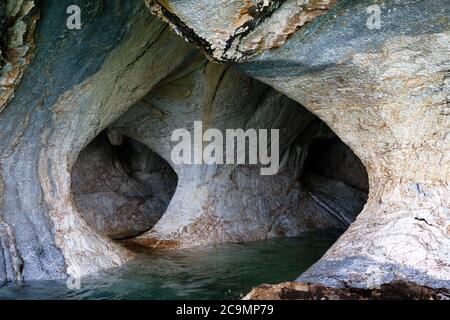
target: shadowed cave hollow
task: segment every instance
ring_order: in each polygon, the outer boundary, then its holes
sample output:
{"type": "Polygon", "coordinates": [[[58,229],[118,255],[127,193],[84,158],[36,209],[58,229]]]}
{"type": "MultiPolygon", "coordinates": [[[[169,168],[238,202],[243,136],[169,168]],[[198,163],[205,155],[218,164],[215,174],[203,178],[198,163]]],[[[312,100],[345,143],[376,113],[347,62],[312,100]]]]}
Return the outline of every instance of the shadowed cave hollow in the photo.
{"type": "MultiPolygon", "coordinates": [[[[176,191],[178,180],[177,175],[168,162],[144,145],[136,140],[118,135],[111,131],[105,130],[88,145],[80,154],[72,173],[72,191],[78,208],[88,223],[100,233],[116,240],[129,239],[140,235],[151,229],[163,215],[176,191]]],[[[368,188],[367,172],[359,159],[323,122],[316,118],[311,125],[320,131],[307,141],[301,134],[292,144],[291,148],[297,145],[306,150],[306,157],[295,163],[295,171],[300,176],[301,191],[297,199],[299,207],[295,214],[307,216],[307,225],[300,229],[308,231],[316,231],[324,229],[338,229],[344,232],[362,209],[367,200],[368,188]],[[324,215],[328,221],[324,221],[324,215]]],[[[276,234],[276,237],[296,236],[300,234],[276,234]]]]}
{"type": "Polygon", "coordinates": [[[130,138],[125,138],[113,146],[105,131],[96,138],[81,152],[73,172],[73,192],[78,207],[89,224],[101,233],[113,239],[123,239],[138,235],[150,229],[159,219],[166,209],[175,191],[177,183],[177,176],[168,163],[144,145],[130,138]]]}

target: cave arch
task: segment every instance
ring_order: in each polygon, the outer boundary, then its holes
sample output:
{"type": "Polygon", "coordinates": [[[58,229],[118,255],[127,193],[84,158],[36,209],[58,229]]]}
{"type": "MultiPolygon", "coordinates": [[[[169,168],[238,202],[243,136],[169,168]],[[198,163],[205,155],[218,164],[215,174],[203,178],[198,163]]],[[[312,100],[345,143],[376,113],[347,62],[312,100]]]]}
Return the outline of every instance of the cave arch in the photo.
{"type": "Polygon", "coordinates": [[[150,229],[161,217],[165,211],[175,191],[178,179],[176,174],[168,163],[144,145],[130,138],[123,137],[115,138],[111,132],[108,136],[107,131],[102,133],[91,142],[80,154],[72,172],[72,191],[76,205],[82,215],[98,232],[115,240],[123,239],[136,236],[150,229]]]}
{"type": "MultiPolygon", "coordinates": [[[[320,120],[296,102],[256,80],[245,76],[232,67],[208,62],[202,54],[195,54],[179,68],[157,85],[109,128],[109,132],[129,137],[149,147],[171,164],[179,179],[177,188],[166,211],[149,231],[130,240],[140,245],[156,248],[210,245],[223,242],[238,242],[280,237],[293,237],[305,232],[336,228],[344,230],[352,223],[367,199],[367,190],[360,190],[332,176],[326,177],[303,169],[314,140],[336,138],[335,134],[320,120]],[[172,132],[181,128],[192,133],[195,121],[202,121],[203,129],[214,128],[224,132],[228,129],[278,129],[280,133],[280,171],[272,176],[261,176],[260,165],[172,164],[171,153],[174,143],[171,139],[172,132]],[[242,95],[235,95],[236,91],[242,91],[242,95]]],[[[362,179],[366,178],[365,170],[351,150],[337,138],[331,146],[338,145],[335,154],[345,154],[348,161],[362,172],[362,179]]],[[[323,153],[328,158],[336,155],[323,153]]],[[[360,182],[366,185],[367,181],[360,182]]]]}
{"type": "MultiPolygon", "coordinates": [[[[159,132],[159,127],[170,127],[170,115],[163,121],[154,118],[155,113],[173,114],[148,103],[149,96],[145,98],[86,146],[80,154],[72,171],[72,193],[79,212],[99,233],[115,240],[128,239],[127,243],[133,243],[153,247],[197,246],[229,241],[236,242],[278,237],[294,237],[303,233],[331,229],[345,231],[354,220],[366,202],[368,189],[367,172],[359,159],[326,125],[303,108],[275,91],[271,91],[273,96],[267,103],[271,107],[277,106],[284,110],[286,119],[300,113],[302,118],[308,119],[304,125],[283,132],[282,138],[287,141],[282,150],[283,163],[279,175],[272,177],[259,175],[257,166],[252,165],[188,166],[170,164],[170,146],[165,144],[170,134],[170,129],[162,139],[153,135],[159,132]],[[249,210],[248,215],[237,215],[229,223],[228,227],[221,230],[214,229],[217,225],[202,226],[213,232],[203,237],[188,224],[183,226],[183,242],[179,242],[178,235],[169,233],[162,239],[157,238],[148,240],[146,232],[154,234],[153,227],[162,219],[173,225],[191,212],[185,210],[192,204],[187,196],[196,197],[200,186],[210,185],[210,206],[215,194],[225,194],[229,202],[216,204],[216,218],[222,219],[221,214],[227,214],[234,205],[237,210],[249,210]],[[282,199],[288,204],[280,207],[273,207],[273,216],[265,215],[266,207],[249,208],[242,200],[242,194],[264,202],[265,198],[275,201],[282,199]],[[147,145],[154,146],[162,156],[152,151],[147,145]],[[173,198],[175,213],[168,207],[173,198]],[[254,213],[261,221],[248,219],[254,213]],[[246,229],[246,235],[239,234],[238,229],[246,229]],[[220,232],[235,234],[226,238],[220,232]],[[250,188],[256,188],[254,192],[249,192],[250,188]],[[217,175],[223,177],[215,181],[217,175]],[[182,178],[179,184],[178,175],[182,178]]],[[[196,214],[210,214],[204,206],[200,206],[196,214]]],[[[190,123],[178,123],[184,126],[190,123]]]]}
{"type": "MultiPolygon", "coordinates": [[[[0,283],[7,281],[62,279],[68,276],[79,277],[105,269],[119,266],[133,258],[133,254],[97,232],[88,225],[76,208],[71,191],[71,173],[79,154],[89,142],[118,118],[136,101],[143,97],[151,88],[180,64],[194,49],[174,35],[166,26],[146,10],[142,1],[112,1],[103,7],[100,1],[80,1],[79,6],[83,9],[94,5],[98,10],[86,10],[83,28],[75,32],[66,29],[60,19],[63,8],[72,4],[66,0],[46,4],[34,3],[41,13],[38,28],[32,28],[38,48],[32,60],[22,59],[29,65],[20,82],[14,84],[14,96],[0,114],[0,168],[1,246],[9,266],[5,269],[0,262],[0,283]],[[116,21],[112,29],[111,21],[116,21]],[[166,53],[162,57],[160,50],[166,53]]],[[[28,39],[23,49],[31,49],[28,39]]],[[[32,2],[22,2],[28,6],[32,2]]]]}

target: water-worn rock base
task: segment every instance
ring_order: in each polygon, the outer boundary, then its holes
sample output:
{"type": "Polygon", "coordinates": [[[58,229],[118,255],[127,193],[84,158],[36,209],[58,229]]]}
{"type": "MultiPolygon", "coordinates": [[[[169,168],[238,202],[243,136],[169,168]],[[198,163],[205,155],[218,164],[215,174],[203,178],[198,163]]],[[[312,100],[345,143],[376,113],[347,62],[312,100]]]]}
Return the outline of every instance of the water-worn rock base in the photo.
{"type": "Polygon", "coordinates": [[[416,283],[399,281],[381,285],[380,287],[372,289],[348,288],[333,288],[317,284],[294,282],[288,282],[275,285],[262,285],[252,290],[243,300],[450,300],[450,290],[442,288],[438,289],[417,285],[416,283]]]}

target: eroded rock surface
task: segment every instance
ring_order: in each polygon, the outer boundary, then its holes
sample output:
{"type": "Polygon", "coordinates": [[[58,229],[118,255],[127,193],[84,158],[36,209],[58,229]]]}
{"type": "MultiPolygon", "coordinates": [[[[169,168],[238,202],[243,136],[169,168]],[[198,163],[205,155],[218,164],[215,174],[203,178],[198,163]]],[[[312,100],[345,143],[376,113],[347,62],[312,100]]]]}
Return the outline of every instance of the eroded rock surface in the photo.
{"type": "Polygon", "coordinates": [[[267,50],[279,47],[299,28],[312,21],[317,17],[323,15],[336,4],[336,0],[249,0],[239,1],[231,0],[221,1],[197,0],[175,1],[145,0],[152,12],[165,20],[182,36],[187,40],[197,45],[214,60],[222,62],[241,61],[267,50]]]}
{"type": "Polygon", "coordinates": [[[39,10],[36,6],[34,0],[5,0],[0,3],[0,112],[5,108],[8,101],[13,97],[16,86],[18,85],[26,67],[30,62],[34,54],[35,48],[34,40],[36,24],[39,18],[39,10]]]}
{"type": "Polygon", "coordinates": [[[147,233],[134,240],[140,244],[155,247],[182,247],[204,245],[228,241],[235,242],[264,239],[270,237],[295,236],[307,231],[335,228],[346,228],[361,210],[366,200],[366,191],[358,190],[338,180],[326,179],[311,173],[303,180],[303,168],[312,140],[335,135],[300,105],[262,84],[236,72],[233,68],[212,63],[200,55],[194,57],[158,85],[109,129],[142,142],[172,165],[179,179],[177,189],[165,213],[154,227],[147,233]],[[170,141],[173,130],[186,127],[194,136],[194,121],[203,121],[203,132],[210,128],[217,128],[223,132],[227,129],[280,129],[281,167],[277,174],[265,176],[260,174],[260,165],[200,164],[176,164],[172,162],[171,153],[175,143],[170,141]]]}
{"type": "Polygon", "coordinates": [[[193,49],[170,31],[167,25],[149,13],[142,1],[89,1],[78,1],[83,13],[83,27],[79,30],[67,30],[66,25],[66,8],[73,3],[69,1],[52,1],[41,7],[41,19],[38,26],[36,42],[40,47],[15,91],[15,96],[0,114],[0,207],[1,219],[9,232],[7,237],[2,231],[2,249],[5,261],[16,261],[13,270],[20,270],[18,274],[0,269],[0,282],[19,279],[36,280],[63,278],[68,275],[79,276],[120,265],[132,258],[132,254],[99,233],[86,222],[74,203],[71,187],[71,173],[79,154],[84,147],[183,61],[193,49]]]}
{"type": "Polygon", "coordinates": [[[72,189],[76,204],[85,219],[102,234],[114,239],[122,239],[138,235],[148,230],[156,224],[166,210],[177,186],[177,176],[168,163],[143,145],[133,140],[125,138],[116,139],[112,144],[107,134],[103,133],[85,148],[79,156],[72,173],[72,189]]]}

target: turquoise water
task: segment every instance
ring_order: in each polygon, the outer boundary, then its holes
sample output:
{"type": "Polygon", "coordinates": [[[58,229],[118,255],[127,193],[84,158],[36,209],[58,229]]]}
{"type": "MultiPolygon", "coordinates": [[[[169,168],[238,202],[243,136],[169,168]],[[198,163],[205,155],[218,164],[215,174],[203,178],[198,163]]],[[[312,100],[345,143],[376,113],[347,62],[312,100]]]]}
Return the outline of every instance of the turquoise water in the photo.
{"type": "Polygon", "coordinates": [[[293,280],[322,256],[325,251],[337,240],[338,232],[324,232],[319,234],[311,234],[296,238],[276,239],[238,244],[224,244],[209,248],[201,248],[178,250],[164,250],[152,253],[140,254],[138,258],[123,267],[103,272],[81,280],[81,290],[69,290],[64,282],[51,281],[28,283],[22,286],[8,285],[0,289],[0,299],[237,299],[241,298],[255,286],[265,283],[276,283],[293,280]]]}

